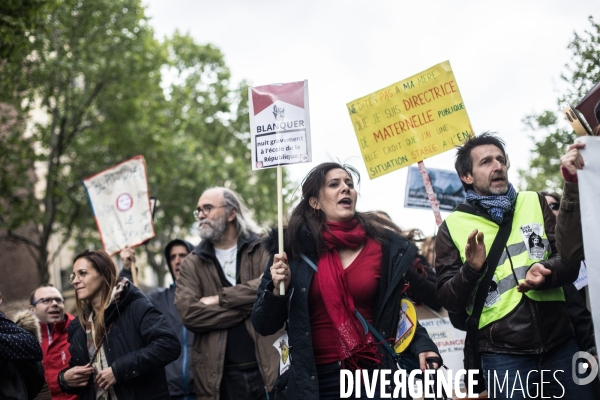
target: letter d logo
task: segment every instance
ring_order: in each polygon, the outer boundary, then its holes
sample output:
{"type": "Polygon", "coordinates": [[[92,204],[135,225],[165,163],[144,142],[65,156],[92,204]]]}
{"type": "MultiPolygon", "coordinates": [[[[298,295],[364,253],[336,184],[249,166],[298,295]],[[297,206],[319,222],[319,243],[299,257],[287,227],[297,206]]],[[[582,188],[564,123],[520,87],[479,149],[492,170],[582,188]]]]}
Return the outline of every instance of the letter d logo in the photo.
{"type": "Polygon", "coordinates": [[[595,379],[598,374],[598,363],[594,357],[590,353],[580,351],[575,353],[572,359],[572,377],[575,384],[580,385],[586,385],[590,383],[595,379]],[[591,369],[588,376],[583,378],[579,378],[578,375],[579,374],[583,375],[591,365],[591,369]],[[582,359],[583,357],[588,363],[580,363],[578,366],[578,360],[582,359]]]}

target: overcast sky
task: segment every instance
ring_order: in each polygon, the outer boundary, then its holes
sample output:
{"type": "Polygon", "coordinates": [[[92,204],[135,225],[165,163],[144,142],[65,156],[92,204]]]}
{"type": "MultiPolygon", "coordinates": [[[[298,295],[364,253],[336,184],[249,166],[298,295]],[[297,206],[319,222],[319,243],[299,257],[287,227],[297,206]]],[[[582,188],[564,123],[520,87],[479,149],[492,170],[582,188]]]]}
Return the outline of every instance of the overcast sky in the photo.
{"type": "MultiPolygon", "coordinates": [[[[590,26],[588,16],[599,19],[600,0],[444,1],[440,0],[396,1],[305,0],[297,2],[265,0],[146,0],[151,23],[160,38],[172,34],[175,30],[192,35],[198,43],[210,43],[220,48],[236,82],[245,79],[254,86],[307,79],[309,86],[313,163],[286,167],[294,180],[300,181],[313,166],[333,158],[347,160],[360,169],[362,180],[358,209],[362,211],[378,209],[387,211],[402,228],[419,227],[428,234],[434,233],[435,222],[431,211],[403,208],[407,169],[399,170],[373,180],[369,179],[345,104],[449,59],[475,133],[495,130],[505,139],[512,165],[508,178],[518,184],[517,168],[527,168],[532,142],[521,120],[525,115],[546,109],[557,110],[556,99],[565,87],[560,77],[571,54],[567,48],[575,30],[581,33],[590,26]]],[[[453,150],[424,161],[427,167],[453,170],[453,150]]]]}

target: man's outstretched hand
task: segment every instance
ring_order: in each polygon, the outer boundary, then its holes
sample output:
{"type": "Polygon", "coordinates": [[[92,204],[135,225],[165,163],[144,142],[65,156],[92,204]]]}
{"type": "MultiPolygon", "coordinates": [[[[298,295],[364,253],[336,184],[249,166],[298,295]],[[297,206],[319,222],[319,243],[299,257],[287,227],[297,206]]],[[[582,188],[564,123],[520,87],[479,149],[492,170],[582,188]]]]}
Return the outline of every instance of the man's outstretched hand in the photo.
{"type": "Polygon", "coordinates": [[[542,285],[545,281],[545,277],[551,275],[552,271],[548,269],[539,263],[534,263],[531,267],[526,274],[525,281],[519,284],[517,288],[518,292],[526,292],[530,290],[535,289],[542,285]]]}

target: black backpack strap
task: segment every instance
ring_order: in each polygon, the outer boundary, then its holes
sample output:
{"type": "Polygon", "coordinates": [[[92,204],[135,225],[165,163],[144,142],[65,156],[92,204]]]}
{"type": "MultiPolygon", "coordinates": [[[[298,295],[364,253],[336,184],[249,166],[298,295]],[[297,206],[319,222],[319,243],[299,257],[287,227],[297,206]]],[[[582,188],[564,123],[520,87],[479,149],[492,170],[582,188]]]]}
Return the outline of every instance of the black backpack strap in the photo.
{"type": "MultiPolygon", "coordinates": [[[[477,370],[479,377],[474,379],[475,389],[479,392],[485,390],[481,361],[478,349],[479,321],[492,279],[501,255],[512,230],[512,226],[513,214],[511,213],[508,219],[502,223],[496,236],[486,259],[487,268],[483,278],[479,283],[475,297],[474,306],[471,316],[466,320],[466,336],[464,344],[464,368],[477,370]]],[[[464,380],[467,381],[467,376],[464,380]]]]}
{"type": "Polygon", "coordinates": [[[508,219],[502,223],[496,236],[486,259],[487,269],[483,278],[480,282],[478,286],[474,303],[473,311],[470,318],[478,319],[482,312],[484,304],[488,294],[489,288],[502,253],[512,229],[513,213],[511,213],[508,219]]]}

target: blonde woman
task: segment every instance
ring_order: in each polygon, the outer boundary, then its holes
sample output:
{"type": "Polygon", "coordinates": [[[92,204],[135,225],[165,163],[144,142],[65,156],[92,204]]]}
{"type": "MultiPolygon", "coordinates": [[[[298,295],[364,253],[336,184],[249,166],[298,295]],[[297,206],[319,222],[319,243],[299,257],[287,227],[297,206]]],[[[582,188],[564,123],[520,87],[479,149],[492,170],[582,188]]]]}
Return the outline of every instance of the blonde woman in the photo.
{"type": "Polygon", "coordinates": [[[103,251],[91,251],[87,250],[75,257],[71,281],[76,291],[77,317],[69,329],[69,336],[71,359],[68,368],[59,373],[59,384],[64,392],[80,395],[80,399],[169,399],[164,367],[179,356],[180,346],[178,339],[160,312],[155,309],[143,293],[125,278],[117,279],[117,268],[108,254],[103,251]]]}

